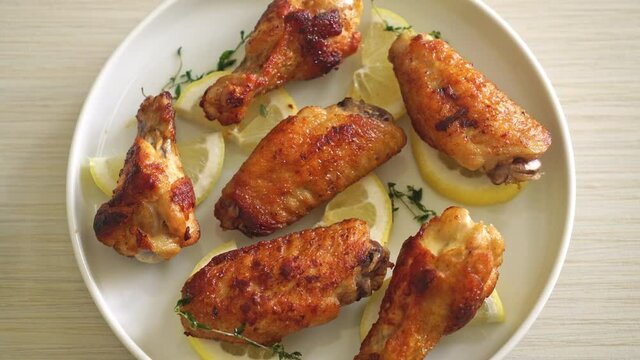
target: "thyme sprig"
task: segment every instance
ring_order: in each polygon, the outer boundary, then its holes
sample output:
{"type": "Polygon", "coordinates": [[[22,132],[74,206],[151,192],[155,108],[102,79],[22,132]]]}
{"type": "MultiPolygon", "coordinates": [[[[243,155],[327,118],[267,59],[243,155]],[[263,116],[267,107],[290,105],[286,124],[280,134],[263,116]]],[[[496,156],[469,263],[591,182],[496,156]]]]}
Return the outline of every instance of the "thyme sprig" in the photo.
{"type": "Polygon", "coordinates": [[[179,61],[179,65],[175,73],[168,81],[163,87],[163,91],[167,91],[172,90],[174,93],[174,98],[177,99],[181,96],[181,89],[183,85],[202,79],[206,75],[210,74],[213,70],[198,75],[194,75],[193,70],[189,69],[182,73],[183,64],[184,64],[182,56],[182,47],[179,47],[176,53],[178,57],[179,61]]]}
{"type": "Polygon", "coordinates": [[[182,306],[189,304],[192,299],[190,298],[183,298],[178,301],[174,309],[176,313],[184,318],[188,321],[191,328],[195,330],[201,330],[210,331],[220,335],[237,338],[252,346],[265,350],[270,351],[274,354],[278,355],[278,360],[302,360],[302,354],[297,351],[290,353],[286,351],[282,343],[275,343],[270,346],[263,345],[243,335],[246,325],[247,324],[242,324],[238,327],[234,329],[233,333],[211,328],[211,327],[205,324],[198,322],[190,312],[182,310],[182,306]]]}
{"type": "Polygon", "coordinates": [[[432,30],[432,31],[428,33],[431,36],[435,39],[441,39],[442,37],[442,35],[440,31],[436,30],[432,30]]]}
{"type": "Polygon", "coordinates": [[[398,26],[392,26],[382,15],[379,11],[377,7],[373,4],[373,0],[372,1],[371,0],[372,4],[374,10],[376,14],[383,23],[385,25],[384,30],[384,31],[388,31],[393,32],[397,35],[401,34],[405,31],[412,29],[412,25],[400,27],[398,26]]]}
{"type": "Polygon", "coordinates": [[[267,118],[269,113],[267,106],[263,104],[261,104],[259,110],[261,116],[265,118],[267,118]]]}
{"type": "Polygon", "coordinates": [[[399,200],[414,216],[415,220],[421,223],[424,223],[432,217],[438,214],[434,211],[426,208],[425,204],[422,204],[423,190],[422,188],[417,189],[409,184],[407,187],[407,193],[403,192],[396,189],[396,184],[389,181],[388,186],[389,192],[388,194],[391,200],[393,212],[397,211],[399,208],[395,206],[395,199],[399,200]]]}
{"type": "Polygon", "coordinates": [[[174,74],[162,88],[163,91],[172,91],[174,95],[174,99],[177,99],[181,96],[182,88],[185,85],[199,80],[215,71],[222,71],[236,63],[236,59],[232,58],[242,44],[244,44],[249,35],[245,36],[245,32],[244,30],[240,32],[241,41],[234,49],[224,51],[220,56],[216,68],[200,74],[196,74],[190,69],[182,72],[184,64],[182,53],[182,46],[178,48],[176,52],[179,61],[177,69],[174,74]]]}
{"type": "Polygon", "coordinates": [[[240,41],[234,49],[230,49],[223,52],[220,56],[217,65],[217,71],[222,71],[229,67],[234,65],[238,61],[232,58],[234,55],[245,42],[250,35],[245,36],[245,32],[243,29],[240,33],[240,41]]]}

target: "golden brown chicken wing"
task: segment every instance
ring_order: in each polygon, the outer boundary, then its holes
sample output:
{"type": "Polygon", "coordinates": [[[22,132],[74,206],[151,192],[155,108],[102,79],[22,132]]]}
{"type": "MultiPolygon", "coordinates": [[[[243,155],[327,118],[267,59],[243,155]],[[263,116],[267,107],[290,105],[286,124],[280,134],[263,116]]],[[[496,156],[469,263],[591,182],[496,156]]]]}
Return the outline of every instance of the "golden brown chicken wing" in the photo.
{"type": "Polygon", "coordinates": [[[464,59],[447,43],[423,34],[416,35],[404,33],[393,43],[389,53],[389,60],[393,63],[396,76],[399,82],[405,104],[415,130],[425,142],[456,160],[460,165],[472,171],[479,170],[485,171],[495,184],[519,182],[539,178],[539,159],[551,144],[551,135],[546,129],[464,59]]]}
{"type": "Polygon", "coordinates": [[[103,204],[96,213],[93,225],[98,240],[125,256],[135,256],[139,260],[147,262],[155,262],[172,258],[184,247],[196,243],[200,236],[200,228],[195,216],[195,198],[191,180],[184,174],[175,141],[174,111],[171,96],[167,91],[155,97],[146,97],[137,114],[138,132],[133,145],[128,152],[111,200],[103,204]]]}
{"type": "Polygon", "coordinates": [[[486,297],[490,295],[496,283],[504,249],[502,237],[494,227],[472,222],[466,209],[451,207],[422,227],[416,235],[406,240],[402,247],[388,288],[383,299],[378,319],[363,342],[356,360],[422,360],[443,336],[460,329],[472,319],[486,297]]]}
{"type": "Polygon", "coordinates": [[[362,0],[274,0],[263,14],[247,42],[245,49],[245,59],[232,74],[222,77],[206,91],[200,104],[209,120],[217,120],[224,125],[234,124],[241,121],[254,97],[279,87],[291,80],[306,80],[315,78],[327,73],[341,63],[343,59],[356,52],[359,45],[361,36],[357,30],[362,10],[362,0]]]}
{"type": "Polygon", "coordinates": [[[270,345],[281,340],[285,336],[301,329],[329,322],[338,316],[341,307],[368,296],[380,287],[390,264],[388,251],[375,241],[370,240],[368,225],[363,220],[350,219],[333,225],[307,230],[235,250],[216,256],[204,267],[189,278],[183,287],[179,310],[184,314],[189,314],[200,326],[192,327],[193,321],[181,318],[186,335],[235,342],[243,342],[238,339],[217,334],[203,328],[215,329],[233,333],[234,329],[245,326],[243,335],[261,344],[270,345]]]}
{"type": "Polygon", "coordinates": [[[404,131],[391,121],[392,117],[385,110],[348,99],[325,109],[317,107],[306,107],[297,114],[282,121],[268,133],[222,191],[222,195],[215,206],[215,214],[224,229],[238,229],[249,236],[269,234],[294,222],[325,201],[329,200],[350,185],[354,183],[399,152],[406,143],[404,131]]]}

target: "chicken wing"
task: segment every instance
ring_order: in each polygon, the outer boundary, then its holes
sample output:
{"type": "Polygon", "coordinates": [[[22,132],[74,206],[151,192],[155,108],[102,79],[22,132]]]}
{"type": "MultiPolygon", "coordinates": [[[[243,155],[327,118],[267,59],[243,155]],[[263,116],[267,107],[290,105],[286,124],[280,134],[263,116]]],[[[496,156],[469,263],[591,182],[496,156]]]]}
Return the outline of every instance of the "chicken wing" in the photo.
{"type": "Polygon", "coordinates": [[[343,59],[356,52],[362,35],[357,31],[362,11],[362,0],[274,0],[263,14],[247,42],[245,49],[245,59],[232,74],[222,77],[205,92],[200,104],[209,120],[217,120],[224,125],[230,125],[241,121],[254,97],[280,87],[292,80],[306,80],[315,78],[327,73],[341,63],[343,59]]]}
{"type": "Polygon", "coordinates": [[[399,152],[406,143],[406,137],[402,129],[390,121],[393,117],[383,109],[348,99],[325,109],[313,106],[304,108],[296,115],[283,120],[267,134],[222,191],[222,195],[215,206],[215,214],[224,229],[238,229],[249,236],[269,234],[294,222],[325,201],[329,200],[350,185],[354,183],[399,152]]]}
{"type": "Polygon", "coordinates": [[[382,302],[378,319],[361,345],[360,352],[354,359],[361,360],[388,360],[393,359],[422,360],[443,336],[460,329],[472,319],[484,300],[494,289],[498,276],[498,268],[501,264],[504,247],[502,237],[494,227],[472,222],[467,210],[451,206],[440,216],[423,225],[419,232],[403,244],[388,288],[382,302]]]}
{"type": "Polygon", "coordinates": [[[341,307],[368,296],[381,286],[387,270],[391,265],[388,260],[389,252],[378,243],[370,240],[368,225],[363,220],[349,219],[334,225],[306,230],[269,241],[261,242],[216,256],[204,267],[189,278],[183,287],[179,311],[190,316],[193,321],[181,318],[186,335],[239,343],[243,340],[217,334],[205,328],[209,328],[233,333],[234,329],[244,326],[243,335],[261,344],[270,345],[281,340],[285,336],[301,329],[329,322],[338,316],[341,307]],[[194,321],[200,325],[194,328],[194,321]]]}
{"type": "Polygon", "coordinates": [[[407,110],[415,130],[423,140],[433,147],[451,157],[463,167],[473,171],[480,170],[485,172],[495,184],[520,182],[540,178],[540,165],[539,159],[551,145],[551,135],[546,129],[464,59],[447,43],[424,34],[412,35],[405,32],[394,42],[389,53],[389,59],[393,64],[407,110]]]}
{"type": "Polygon", "coordinates": [[[126,159],[111,200],[103,204],[96,213],[93,225],[98,240],[125,256],[134,256],[139,260],[146,262],[155,262],[172,258],[184,247],[196,243],[200,236],[200,228],[195,216],[195,198],[191,180],[184,174],[175,141],[174,111],[171,96],[167,91],[155,97],[147,97],[141,105],[137,115],[138,132],[133,145],[127,153],[126,159]]]}

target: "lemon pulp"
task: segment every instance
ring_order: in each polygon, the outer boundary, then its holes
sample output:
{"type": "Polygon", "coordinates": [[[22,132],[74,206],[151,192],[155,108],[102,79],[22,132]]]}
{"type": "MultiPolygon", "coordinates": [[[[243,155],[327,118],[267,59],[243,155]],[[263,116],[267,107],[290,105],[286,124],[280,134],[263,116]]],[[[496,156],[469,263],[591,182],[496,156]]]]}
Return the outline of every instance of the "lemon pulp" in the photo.
{"type": "Polygon", "coordinates": [[[371,239],[379,242],[383,245],[387,243],[392,224],[392,206],[386,190],[383,184],[375,174],[370,174],[352,185],[339,194],[327,204],[324,215],[320,224],[324,226],[339,222],[349,218],[358,218],[366,221],[370,228],[370,235],[371,239]]]}
{"type": "Polygon", "coordinates": [[[458,166],[453,159],[448,158],[422,140],[413,129],[410,134],[412,151],[420,173],[424,181],[432,188],[442,195],[457,202],[469,205],[489,205],[506,202],[514,198],[520,191],[526,187],[526,183],[494,185],[484,173],[472,173],[458,166]]]}
{"type": "Polygon", "coordinates": [[[267,133],[284,118],[297,113],[297,104],[283,88],[273,90],[265,94],[256,97],[247,110],[245,117],[239,124],[224,126],[217,121],[211,121],[207,119],[200,105],[200,100],[207,89],[223,76],[231,73],[227,71],[218,71],[207,75],[201,79],[193,82],[186,86],[182,91],[174,106],[179,117],[186,120],[223,133],[231,141],[239,145],[243,150],[250,152],[267,133]]]}
{"type": "Polygon", "coordinates": [[[389,10],[373,7],[371,14],[371,22],[366,32],[361,46],[362,62],[363,66],[354,72],[352,84],[347,96],[349,96],[383,108],[391,113],[397,119],[403,116],[406,112],[398,83],[391,64],[387,59],[388,51],[396,37],[396,32],[385,30],[387,24],[394,27],[405,28],[409,26],[408,22],[399,15],[389,10]]]}
{"type": "MultiPolygon", "coordinates": [[[[215,132],[192,142],[178,145],[178,151],[179,151],[185,174],[191,179],[196,197],[196,204],[198,204],[206,198],[221,174],[225,151],[224,140],[220,132],[215,132]]],[[[107,195],[111,196],[117,182],[120,170],[123,166],[125,157],[124,155],[115,155],[107,157],[94,157],[89,159],[89,168],[93,179],[98,188],[107,195]]]]}

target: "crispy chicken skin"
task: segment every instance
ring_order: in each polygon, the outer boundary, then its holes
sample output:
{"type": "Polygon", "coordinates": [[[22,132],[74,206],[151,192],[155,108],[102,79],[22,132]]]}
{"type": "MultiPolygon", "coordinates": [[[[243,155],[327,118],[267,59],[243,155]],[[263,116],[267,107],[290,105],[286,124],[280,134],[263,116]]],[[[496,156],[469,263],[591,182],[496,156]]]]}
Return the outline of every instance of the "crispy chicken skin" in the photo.
{"type": "Polygon", "coordinates": [[[155,262],[172,258],[184,247],[196,243],[200,236],[200,229],[194,213],[195,198],[191,180],[184,174],[175,141],[174,111],[171,96],[167,91],[155,97],[147,97],[141,105],[137,115],[138,132],[133,145],[129,150],[111,199],[100,207],[95,216],[93,226],[98,240],[125,256],[134,256],[139,260],[146,262],[155,262]]]}
{"type": "Polygon", "coordinates": [[[494,183],[513,183],[540,178],[538,157],[543,155],[551,143],[551,135],[546,129],[464,59],[445,41],[433,39],[429,35],[403,33],[393,44],[389,53],[389,59],[393,64],[407,110],[415,130],[425,142],[454,159],[463,167],[473,171],[478,170],[485,171],[494,183]]]}
{"type": "Polygon", "coordinates": [[[264,137],[253,152],[222,191],[222,195],[215,206],[215,216],[220,220],[222,229],[237,229],[249,236],[267,235],[296,221],[320,204],[332,198],[347,187],[360,179],[399,152],[406,143],[406,137],[402,129],[390,121],[393,117],[383,109],[348,99],[325,109],[313,106],[304,108],[297,114],[282,121],[264,137]]]}
{"type": "MultiPolygon", "coordinates": [[[[381,286],[388,267],[393,266],[388,262],[389,252],[378,243],[369,239],[369,226],[362,220],[350,219],[333,225],[307,230],[235,250],[216,256],[204,267],[189,278],[182,289],[181,311],[191,313],[196,321],[213,329],[231,332],[242,325],[246,326],[243,335],[262,344],[269,345],[279,341],[285,336],[301,329],[329,322],[338,316],[341,306],[347,305],[369,295],[381,286]]],[[[238,339],[224,336],[202,329],[193,329],[185,318],[181,318],[186,335],[232,342],[243,342],[238,339]]]]}
{"type": "Polygon", "coordinates": [[[357,31],[362,11],[362,0],[274,0],[263,14],[247,42],[245,49],[245,59],[232,74],[222,77],[205,92],[200,104],[209,120],[217,120],[224,125],[230,125],[241,121],[254,97],[280,87],[292,80],[306,80],[315,78],[327,73],[341,63],[343,59],[356,52],[362,35],[357,31]]]}
{"type": "Polygon", "coordinates": [[[491,294],[498,278],[498,268],[501,264],[504,244],[501,236],[494,227],[473,222],[465,208],[451,207],[422,227],[416,235],[406,240],[402,247],[388,288],[382,302],[378,319],[361,345],[360,352],[354,359],[361,360],[388,360],[393,359],[422,360],[443,336],[460,329],[472,319],[486,297],[491,294]]]}

